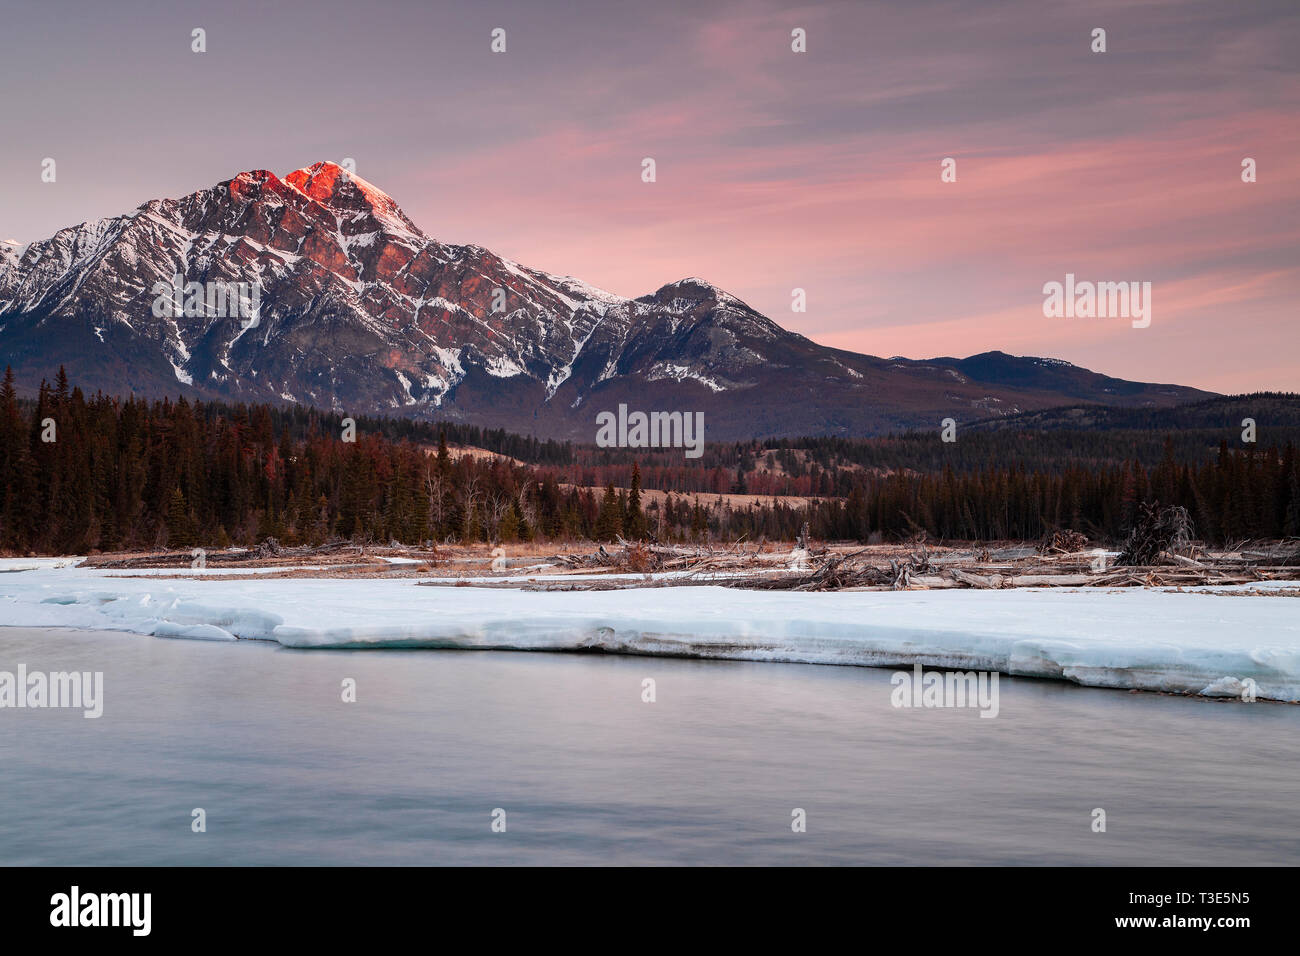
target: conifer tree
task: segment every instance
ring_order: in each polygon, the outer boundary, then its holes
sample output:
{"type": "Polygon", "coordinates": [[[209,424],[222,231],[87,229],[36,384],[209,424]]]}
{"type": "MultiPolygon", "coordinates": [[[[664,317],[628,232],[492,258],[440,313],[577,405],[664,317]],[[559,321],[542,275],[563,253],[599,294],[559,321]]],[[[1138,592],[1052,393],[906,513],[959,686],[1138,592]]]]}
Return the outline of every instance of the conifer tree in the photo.
{"type": "Polygon", "coordinates": [[[629,491],[623,524],[624,534],[629,540],[638,541],[644,538],[646,534],[646,520],[641,504],[641,474],[638,463],[634,462],[632,471],[630,493],[629,491]]]}
{"type": "Polygon", "coordinates": [[[189,547],[194,543],[190,518],[184,494],[179,487],[174,487],[170,495],[166,523],[168,534],[168,547],[175,549],[181,549],[189,547]]]}
{"type": "Polygon", "coordinates": [[[607,542],[615,540],[623,532],[623,517],[614,485],[611,481],[606,488],[597,519],[593,536],[598,540],[607,542]]]}

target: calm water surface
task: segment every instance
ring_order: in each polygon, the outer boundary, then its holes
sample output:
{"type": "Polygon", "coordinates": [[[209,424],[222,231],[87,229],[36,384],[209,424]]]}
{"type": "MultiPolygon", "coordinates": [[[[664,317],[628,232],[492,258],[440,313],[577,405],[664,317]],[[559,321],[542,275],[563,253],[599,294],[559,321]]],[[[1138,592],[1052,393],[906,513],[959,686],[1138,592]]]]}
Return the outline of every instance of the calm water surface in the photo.
{"type": "Polygon", "coordinates": [[[1300,706],[1202,701],[1002,677],[1000,716],[981,720],[977,711],[893,709],[889,670],[579,655],[444,651],[294,651],[259,643],[214,644],[118,634],[0,628],[0,670],[104,671],[104,716],[88,721],[77,711],[0,709],[0,864],[300,864],[1298,864],[1300,856],[1300,706]],[[191,809],[206,809],[207,833],[191,833],[191,809]],[[1094,807],[1107,811],[1107,833],[1090,832],[1094,807]],[[807,833],[791,832],[792,808],[807,811],[807,833]],[[341,701],[342,679],[356,679],[357,703],[341,701]],[[493,808],[506,810],[507,832],[491,832],[493,808]],[[642,679],[656,680],[657,702],[642,703],[642,679]]]}

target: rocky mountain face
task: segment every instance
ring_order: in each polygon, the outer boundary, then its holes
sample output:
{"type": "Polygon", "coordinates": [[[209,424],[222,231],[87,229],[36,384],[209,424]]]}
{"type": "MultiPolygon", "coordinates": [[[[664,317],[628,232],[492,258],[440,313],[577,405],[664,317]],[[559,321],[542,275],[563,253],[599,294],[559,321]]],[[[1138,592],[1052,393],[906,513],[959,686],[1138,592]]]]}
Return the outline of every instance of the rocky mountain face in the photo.
{"type": "Polygon", "coordinates": [[[0,243],[0,361],[13,366],[20,385],[30,389],[65,365],[72,381],[87,390],[301,403],[347,411],[466,421],[541,436],[593,441],[596,415],[624,403],[634,410],[704,411],[709,440],[804,434],[866,435],[909,427],[936,427],[945,416],[967,421],[1084,401],[1126,407],[1162,407],[1206,396],[1194,389],[1114,380],[1059,361],[990,353],[965,359],[884,359],[828,348],[778,326],[742,301],[698,278],[683,279],[633,300],[516,264],[480,247],[444,244],[425,235],[383,191],[332,163],[318,163],[280,178],[266,170],[251,171],[182,198],[151,200],[128,215],[81,224],[31,244],[0,243]],[[226,308],[212,288],[250,289],[255,310],[226,308]]]}

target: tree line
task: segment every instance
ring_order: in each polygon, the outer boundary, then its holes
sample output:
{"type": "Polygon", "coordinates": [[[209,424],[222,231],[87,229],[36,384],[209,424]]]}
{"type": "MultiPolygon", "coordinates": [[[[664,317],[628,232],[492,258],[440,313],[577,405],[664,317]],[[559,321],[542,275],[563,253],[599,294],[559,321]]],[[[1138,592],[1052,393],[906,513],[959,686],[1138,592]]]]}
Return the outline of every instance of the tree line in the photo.
{"type": "Polygon", "coordinates": [[[341,538],[382,543],[557,541],[653,538],[662,541],[794,540],[804,522],[822,540],[895,540],[923,531],[934,540],[1036,539],[1055,529],[1072,528],[1104,542],[1122,539],[1143,501],[1186,506],[1202,538],[1217,543],[1248,538],[1300,535],[1300,486],[1295,444],[1231,447],[1225,441],[1199,461],[1188,461],[1175,436],[1168,436],[1159,461],[1087,462],[1037,469],[1016,453],[987,459],[982,467],[913,469],[887,460],[882,468],[823,467],[808,454],[819,445],[789,443],[696,469],[653,460],[581,465],[570,446],[465,426],[432,426],[385,420],[358,419],[307,408],[86,396],[60,372],[54,384],[42,383],[35,400],[18,400],[9,371],[0,387],[0,551],[65,554],[129,549],[251,546],[271,536],[286,544],[315,543],[341,538]],[[761,495],[799,469],[813,500],[804,508],[773,497],[733,506],[724,495],[739,492],[761,495]],[[453,444],[492,446],[498,456],[453,455],[453,444]],[[662,497],[643,493],[657,484],[669,493],[662,497]],[[512,460],[533,455],[539,463],[512,460]]]}

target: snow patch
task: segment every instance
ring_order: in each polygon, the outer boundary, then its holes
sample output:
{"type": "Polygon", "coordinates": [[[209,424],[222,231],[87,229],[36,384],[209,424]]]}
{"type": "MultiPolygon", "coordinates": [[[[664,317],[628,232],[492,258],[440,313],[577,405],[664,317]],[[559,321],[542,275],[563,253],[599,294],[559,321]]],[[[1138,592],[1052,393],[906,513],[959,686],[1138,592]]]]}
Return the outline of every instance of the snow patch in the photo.
{"type": "Polygon", "coordinates": [[[497,356],[490,359],[485,363],[484,368],[487,373],[495,377],[507,378],[524,374],[524,369],[508,357],[502,356],[497,356]]]}
{"type": "Polygon", "coordinates": [[[685,380],[693,380],[699,382],[715,392],[721,392],[727,390],[728,386],[711,377],[692,369],[688,366],[680,365],[664,362],[660,362],[652,366],[646,374],[647,381],[655,381],[669,379],[678,382],[685,380]]]}
{"type": "Polygon", "coordinates": [[[202,624],[238,638],[269,640],[297,648],[381,648],[404,647],[536,650],[600,650],[617,653],[888,667],[926,666],[1065,680],[1088,686],[1218,695],[1231,694],[1252,679],[1259,698],[1300,701],[1300,619],[1290,597],[1233,596],[1148,589],[1047,589],[810,593],[751,591],[709,586],[692,588],[688,600],[666,602],[662,589],[555,593],[420,586],[409,580],[282,579],[278,580],[171,580],[115,578],[94,569],[45,566],[0,577],[0,626],[106,628],[173,637],[221,637],[215,631],[189,631],[202,624]]]}

